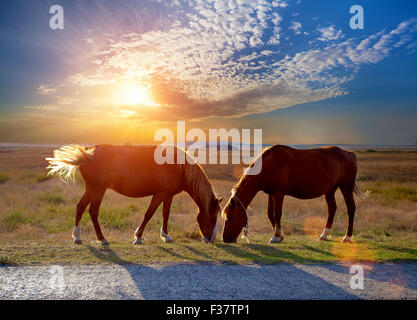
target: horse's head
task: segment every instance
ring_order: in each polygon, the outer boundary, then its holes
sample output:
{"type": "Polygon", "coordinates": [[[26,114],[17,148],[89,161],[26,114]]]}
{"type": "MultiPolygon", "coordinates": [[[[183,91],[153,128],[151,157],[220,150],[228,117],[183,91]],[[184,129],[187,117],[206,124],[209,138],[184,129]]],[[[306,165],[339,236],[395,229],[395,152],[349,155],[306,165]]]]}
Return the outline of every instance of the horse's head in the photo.
{"type": "Polygon", "coordinates": [[[216,237],[217,227],[217,217],[220,210],[220,204],[223,198],[218,198],[214,197],[210,202],[208,212],[200,211],[197,216],[197,221],[199,226],[199,230],[203,241],[207,243],[213,243],[216,237]]]}
{"type": "Polygon", "coordinates": [[[222,212],[222,216],[225,220],[223,232],[223,242],[228,243],[236,242],[237,238],[241,232],[243,227],[247,224],[247,217],[245,209],[239,199],[235,198],[235,195],[232,195],[229,201],[226,205],[222,212]]]}

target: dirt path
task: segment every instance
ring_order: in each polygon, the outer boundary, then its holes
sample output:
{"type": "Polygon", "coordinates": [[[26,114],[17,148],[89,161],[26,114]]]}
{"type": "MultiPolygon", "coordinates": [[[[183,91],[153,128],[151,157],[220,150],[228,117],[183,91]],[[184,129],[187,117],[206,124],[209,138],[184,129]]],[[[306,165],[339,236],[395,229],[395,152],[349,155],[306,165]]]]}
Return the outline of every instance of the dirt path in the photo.
{"type": "Polygon", "coordinates": [[[364,273],[363,289],[351,289],[350,285],[353,274],[349,273],[351,267],[338,264],[309,265],[287,264],[265,266],[253,265],[248,266],[203,264],[199,265],[96,265],[53,267],[49,266],[32,266],[0,267],[0,299],[417,299],[417,264],[406,263],[386,264],[363,265],[364,273]]]}

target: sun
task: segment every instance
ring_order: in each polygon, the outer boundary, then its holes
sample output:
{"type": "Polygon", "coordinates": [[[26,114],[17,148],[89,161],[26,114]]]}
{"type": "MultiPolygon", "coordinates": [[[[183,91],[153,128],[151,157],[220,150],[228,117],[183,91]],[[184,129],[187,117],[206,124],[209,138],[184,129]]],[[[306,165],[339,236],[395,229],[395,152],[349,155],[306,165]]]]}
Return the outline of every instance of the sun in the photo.
{"type": "Polygon", "coordinates": [[[133,105],[154,106],[159,106],[152,98],[148,88],[144,86],[136,85],[124,85],[119,88],[116,92],[114,98],[116,104],[121,105],[133,105]]]}

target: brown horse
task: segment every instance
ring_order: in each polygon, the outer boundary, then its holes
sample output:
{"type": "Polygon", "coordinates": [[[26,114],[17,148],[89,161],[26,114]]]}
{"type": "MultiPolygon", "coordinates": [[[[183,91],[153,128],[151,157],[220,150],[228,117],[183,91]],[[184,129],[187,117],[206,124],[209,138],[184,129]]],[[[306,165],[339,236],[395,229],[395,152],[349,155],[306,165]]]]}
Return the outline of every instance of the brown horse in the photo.
{"type": "MultiPolygon", "coordinates": [[[[125,146],[99,145],[88,148],[79,145],[63,146],[54,152],[54,158],[46,158],[49,162],[49,174],[57,173],[62,179],[67,181],[73,179],[76,169],[79,168],[87,189],[77,205],[74,230],[73,235],[74,243],[81,244],[81,231],[79,223],[86,208],[90,203],[89,211],[95,230],[98,241],[104,244],[108,244],[101,231],[98,219],[99,209],[107,187],[128,197],[143,197],[152,195],[152,199],[141,224],[135,231],[135,244],[142,244],[141,238],[146,225],[162,202],[163,206],[163,223],[160,234],[162,239],[166,242],[171,242],[172,238],[168,234],[168,220],[173,196],[183,191],[188,192],[199,208],[197,218],[200,232],[205,242],[214,242],[216,235],[218,214],[221,200],[215,196],[212,186],[200,165],[186,160],[184,164],[159,164],[155,162],[154,154],[156,146],[125,146]]],[[[173,147],[175,156],[189,157],[183,150],[173,147]]]]}
{"type": "Polygon", "coordinates": [[[243,234],[247,233],[248,218],[246,209],[257,193],[261,190],[268,194],[268,206],[267,213],[275,234],[268,243],[280,243],[283,239],[283,234],[281,228],[281,217],[284,196],[288,195],[300,199],[311,199],[325,195],[328,208],[328,218],[326,226],[322,234],[318,240],[327,240],[333,221],[336,210],[335,192],[339,187],[346,202],[349,221],[346,235],[342,241],[351,242],[353,227],[355,208],[353,193],[359,194],[360,192],[355,183],[357,171],[357,159],[354,153],[343,150],[337,147],[328,147],[306,150],[298,150],[284,145],[275,145],[265,150],[249,167],[253,167],[256,161],[262,161],[262,171],[257,175],[250,175],[244,174],[233,189],[231,198],[223,210],[222,215],[225,220],[223,235],[223,242],[235,242],[243,227],[245,227],[243,234]]]}

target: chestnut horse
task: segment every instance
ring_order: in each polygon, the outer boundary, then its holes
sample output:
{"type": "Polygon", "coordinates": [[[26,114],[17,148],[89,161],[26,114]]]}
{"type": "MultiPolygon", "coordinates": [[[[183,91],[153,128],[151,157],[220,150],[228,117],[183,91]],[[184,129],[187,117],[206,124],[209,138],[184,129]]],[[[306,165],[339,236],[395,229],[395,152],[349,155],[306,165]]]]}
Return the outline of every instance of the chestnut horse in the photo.
{"type": "MultiPolygon", "coordinates": [[[[88,148],[79,145],[63,146],[54,152],[54,158],[46,158],[49,162],[49,174],[58,174],[62,179],[67,181],[73,179],[76,169],[79,168],[87,189],[77,205],[74,230],[73,235],[74,243],[81,244],[81,231],[79,223],[86,208],[90,203],[89,211],[95,230],[98,242],[104,245],[108,244],[103,235],[98,220],[99,209],[107,187],[123,195],[131,197],[143,197],[152,195],[152,199],[141,224],[136,230],[134,244],[142,244],[141,238],[146,225],[162,202],[163,206],[163,223],[160,233],[161,239],[170,243],[172,239],[168,234],[168,220],[173,196],[183,191],[188,192],[199,208],[197,219],[200,232],[205,242],[214,242],[216,235],[218,214],[221,200],[215,196],[212,186],[200,165],[186,160],[184,164],[156,164],[154,157],[155,146],[127,146],[99,145],[88,148]]],[[[178,153],[189,160],[188,155],[181,149],[173,147],[175,157],[178,153]]]]}
{"type": "Polygon", "coordinates": [[[286,195],[301,199],[311,199],[325,195],[328,208],[328,217],[326,225],[322,234],[318,240],[327,240],[332,225],[336,210],[335,192],[339,187],[346,202],[349,221],[346,235],[342,242],[351,242],[355,210],[355,204],[353,193],[360,194],[359,188],[355,184],[357,169],[357,159],[354,153],[343,150],[338,147],[327,147],[305,150],[300,150],[281,145],[276,145],[264,150],[262,154],[253,161],[249,168],[253,167],[256,161],[262,161],[262,171],[257,175],[243,175],[232,191],[232,196],[222,212],[222,216],[225,220],[223,235],[223,242],[235,242],[243,227],[245,236],[247,232],[248,217],[246,211],[248,206],[257,193],[261,190],[268,194],[268,206],[267,213],[275,234],[268,243],[279,243],[284,239],[281,227],[281,220],[283,200],[286,195]]]}

